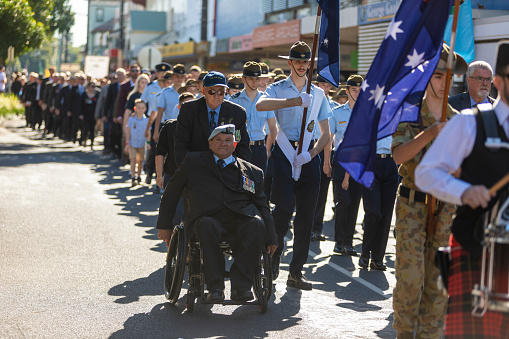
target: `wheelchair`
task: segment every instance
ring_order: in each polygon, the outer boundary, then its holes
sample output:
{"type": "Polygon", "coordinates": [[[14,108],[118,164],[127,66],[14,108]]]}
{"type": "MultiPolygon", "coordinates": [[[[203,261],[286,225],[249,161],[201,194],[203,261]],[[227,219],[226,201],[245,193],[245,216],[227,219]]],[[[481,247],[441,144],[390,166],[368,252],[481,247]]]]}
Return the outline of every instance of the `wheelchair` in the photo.
{"type": "MultiPolygon", "coordinates": [[[[203,254],[198,241],[194,239],[188,242],[184,230],[184,224],[175,226],[169,244],[166,261],[164,285],[165,296],[171,304],[175,304],[179,298],[186,268],[188,272],[189,280],[188,282],[189,286],[186,297],[186,308],[188,312],[193,312],[196,299],[200,300],[202,304],[207,304],[205,288],[205,282],[203,262],[203,254]]],[[[255,300],[251,301],[243,301],[225,300],[219,303],[223,305],[258,305],[262,314],[266,313],[268,302],[272,294],[273,288],[270,254],[262,250],[254,278],[253,288],[255,300]]],[[[234,238],[225,236],[225,241],[222,241],[221,246],[224,254],[234,258],[234,250],[229,242],[234,238]]],[[[229,272],[225,272],[225,277],[228,277],[229,272]]]]}

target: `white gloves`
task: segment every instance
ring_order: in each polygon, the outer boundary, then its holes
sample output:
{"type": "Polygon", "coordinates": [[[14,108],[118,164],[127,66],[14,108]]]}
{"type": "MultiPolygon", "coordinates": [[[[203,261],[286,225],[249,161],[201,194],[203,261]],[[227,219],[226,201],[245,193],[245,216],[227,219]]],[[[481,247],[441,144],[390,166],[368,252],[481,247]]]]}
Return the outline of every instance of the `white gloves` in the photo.
{"type": "Polygon", "coordinates": [[[309,152],[303,152],[296,156],[293,165],[295,167],[300,167],[305,164],[311,161],[311,156],[309,152]]]}
{"type": "Polygon", "coordinates": [[[301,97],[302,101],[301,107],[306,108],[310,106],[312,101],[312,94],[309,94],[305,92],[304,92],[300,94],[300,99],[301,97]]]}

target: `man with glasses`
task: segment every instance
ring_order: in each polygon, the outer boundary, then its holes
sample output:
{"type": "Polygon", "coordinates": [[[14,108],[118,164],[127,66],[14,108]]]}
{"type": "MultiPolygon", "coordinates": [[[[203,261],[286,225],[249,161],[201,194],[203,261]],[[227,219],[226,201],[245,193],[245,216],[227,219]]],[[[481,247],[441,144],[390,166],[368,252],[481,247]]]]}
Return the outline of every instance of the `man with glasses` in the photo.
{"type": "Polygon", "coordinates": [[[208,139],[212,131],[218,126],[227,124],[231,124],[235,125],[235,139],[237,143],[235,152],[236,156],[247,161],[251,161],[251,152],[249,148],[250,139],[246,127],[246,113],[245,109],[238,105],[224,100],[225,93],[227,88],[226,79],[222,73],[214,71],[210,71],[203,79],[203,85],[202,89],[203,97],[184,103],[181,107],[177,122],[175,138],[175,155],[177,166],[181,163],[188,152],[205,151],[209,148],[208,139]]]}
{"type": "Polygon", "coordinates": [[[466,72],[467,80],[468,92],[465,92],[449,97],[449,104],[455,109],[459,111],[466,109],[475,107],[479,104],[484,103],[494,103],[495,99],[489,96],[493,79],[493,74],[492,67],[486,61],[475,61],[469,64],[467,74],[466,72]]]}

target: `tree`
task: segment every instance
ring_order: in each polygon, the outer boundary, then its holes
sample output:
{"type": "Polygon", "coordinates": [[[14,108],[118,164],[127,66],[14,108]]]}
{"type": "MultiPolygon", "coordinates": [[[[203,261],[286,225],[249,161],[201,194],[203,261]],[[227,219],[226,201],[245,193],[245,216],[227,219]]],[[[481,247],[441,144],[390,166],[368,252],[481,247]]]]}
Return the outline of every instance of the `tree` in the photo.
{"type": "Polygon", "coordinates": [[[44,41],[50,41],[56,31],[62,34],[67,34],[74,23],[74,14],[71,10],[68,0],[0,0],[0,64],[7,55],[7,47],[14,46],[16,56],[22,55],[31,50],[37,49],[42,45],[44,41]]]}

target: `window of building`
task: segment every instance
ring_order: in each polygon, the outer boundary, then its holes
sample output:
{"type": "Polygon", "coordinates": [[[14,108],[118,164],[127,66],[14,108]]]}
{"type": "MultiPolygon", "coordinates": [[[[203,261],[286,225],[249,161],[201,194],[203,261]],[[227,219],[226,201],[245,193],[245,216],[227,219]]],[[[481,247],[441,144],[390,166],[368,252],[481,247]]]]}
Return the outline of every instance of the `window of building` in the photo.
{"type": "Polygon", "coordinates": [[[96,11],[96,22],[103,22],[104,20],[104,8],[97,8],[96,11]]]}

